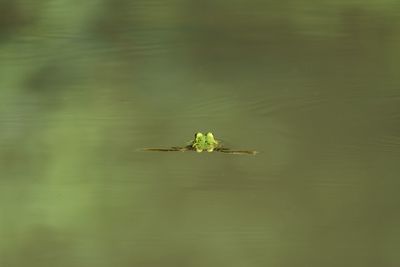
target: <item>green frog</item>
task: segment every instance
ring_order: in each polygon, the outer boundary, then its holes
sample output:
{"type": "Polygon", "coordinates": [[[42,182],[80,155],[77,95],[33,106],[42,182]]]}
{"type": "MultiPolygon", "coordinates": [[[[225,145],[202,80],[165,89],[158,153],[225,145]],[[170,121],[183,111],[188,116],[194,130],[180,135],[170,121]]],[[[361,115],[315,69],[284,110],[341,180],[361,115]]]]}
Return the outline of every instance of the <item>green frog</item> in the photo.
{"type": "Polygon", "coordinates": [[[210,131],[205,134],[200,132],[196,132],[194,136],[194,140],[190,141],[188,145],[182,147],[160,148],[146,148],[142,150],[147,151],[152,151],[169,152],[178,151],[182,152],[189,151],[195,151],[199,153],[204,151],[211,152],[215,151],[218,152],[230,154],[247,154],[254,155],[258,153],[257,151],[249,150],[232,150],[228,148],[222,146],[220,141],[218,141],[210,131]]]}
{"type": "Polygon", "coordinates": [[[206,133],[206,135],[200,132],[197,132],[193,141],[191,141],[191,146],[199,153],[206,150],[208,152],[213,152],[215,148],[217,148],[219,144],[219,142],[215,139],[213,134],[210,132],[206,133]]]}

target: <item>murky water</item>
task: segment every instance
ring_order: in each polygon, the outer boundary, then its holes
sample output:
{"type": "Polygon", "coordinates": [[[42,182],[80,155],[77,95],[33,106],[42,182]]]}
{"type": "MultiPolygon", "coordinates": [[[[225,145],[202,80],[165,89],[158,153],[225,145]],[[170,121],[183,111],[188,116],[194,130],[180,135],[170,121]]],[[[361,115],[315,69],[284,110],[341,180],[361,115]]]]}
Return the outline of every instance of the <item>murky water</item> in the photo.
{"type": "Polygon", "coordinates": [[[148,1],[39,1],[29,4],[24,1],[0,1],[0,266],[353,266],[400,266],[400,193],[400,125],[400,7],[397,1],[338,1],[327,3],[303,0],[278,3],[255,1],[148,1]],[[242,156],[213,153],[173,153],[139,152],[142,147],[164,147],[184,145],[198,131],[211,131],[231,148],[259,150],[257,156],[242,156]]]}

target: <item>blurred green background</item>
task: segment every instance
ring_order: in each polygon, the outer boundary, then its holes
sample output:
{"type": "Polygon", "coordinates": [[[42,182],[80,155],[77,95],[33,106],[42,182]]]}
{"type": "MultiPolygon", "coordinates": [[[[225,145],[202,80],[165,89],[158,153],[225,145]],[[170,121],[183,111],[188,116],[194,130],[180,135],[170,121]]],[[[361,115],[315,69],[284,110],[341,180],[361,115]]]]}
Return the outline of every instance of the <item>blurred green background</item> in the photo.
{"type": "Polygon", "coordinates": [[[0,0],[0,267],[29,266],[231,266],[372,266],[400,266],[400,180],[400,2],[396,0],[285,1],[221,0],[186,1],[182,0],[0,0]],[[198,131],[211,131],[234,149],[255,149],[262,152],[256,156],[241,156],[212,153],[154,153],[137,151],[144,147],[165,147],[185,144],[198,131]]]}

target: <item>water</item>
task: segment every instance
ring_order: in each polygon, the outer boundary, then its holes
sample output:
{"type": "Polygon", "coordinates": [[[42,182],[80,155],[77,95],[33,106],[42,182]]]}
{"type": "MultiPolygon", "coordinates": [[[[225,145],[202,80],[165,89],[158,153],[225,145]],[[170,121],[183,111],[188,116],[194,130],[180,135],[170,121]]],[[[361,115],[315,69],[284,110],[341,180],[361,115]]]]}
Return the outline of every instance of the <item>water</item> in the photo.
{"type": "Polygon", "coordinates": [[[314,3],[306,0],[283,3],[252,1],[121,1],[90,1],[79,4],[61,1],[39,1],[29,4],[22,1],[0,3],[0,184],[0,266],[322,266],[399,266],[400,219],[399,212],[400,106],[399,49],[400,39],[399,6],[397,1],[314,3]],[[258,149],[257,156],[242,156],[213,153],[156,153],[137,151],[144,147],[163,147],[184,145],[198,131],[211,131],[233,149],[258,149]]]}

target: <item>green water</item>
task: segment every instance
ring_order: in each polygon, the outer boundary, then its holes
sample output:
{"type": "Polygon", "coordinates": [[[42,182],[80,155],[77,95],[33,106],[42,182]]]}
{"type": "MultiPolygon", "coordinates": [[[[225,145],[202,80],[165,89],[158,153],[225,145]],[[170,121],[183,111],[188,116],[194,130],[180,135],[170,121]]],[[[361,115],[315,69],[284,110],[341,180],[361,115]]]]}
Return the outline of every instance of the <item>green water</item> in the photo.
{"type": "Polygon", "coordinates": [[[400,265],[400,179],[400,6],[398,0],[344,1],[221,1],[146,0],[32,1],[0,1],[0,267],[41,266],[92,267],[125,266],[261,266],[311,266],[392,267],[400,265]],[[254,149],[261,152],[255,156],[229,155],[218,153],[162,153],[137,151],[144,147],[164,147],[185,145],[197,131],[211,131],[234,149],[254,149]]]}

